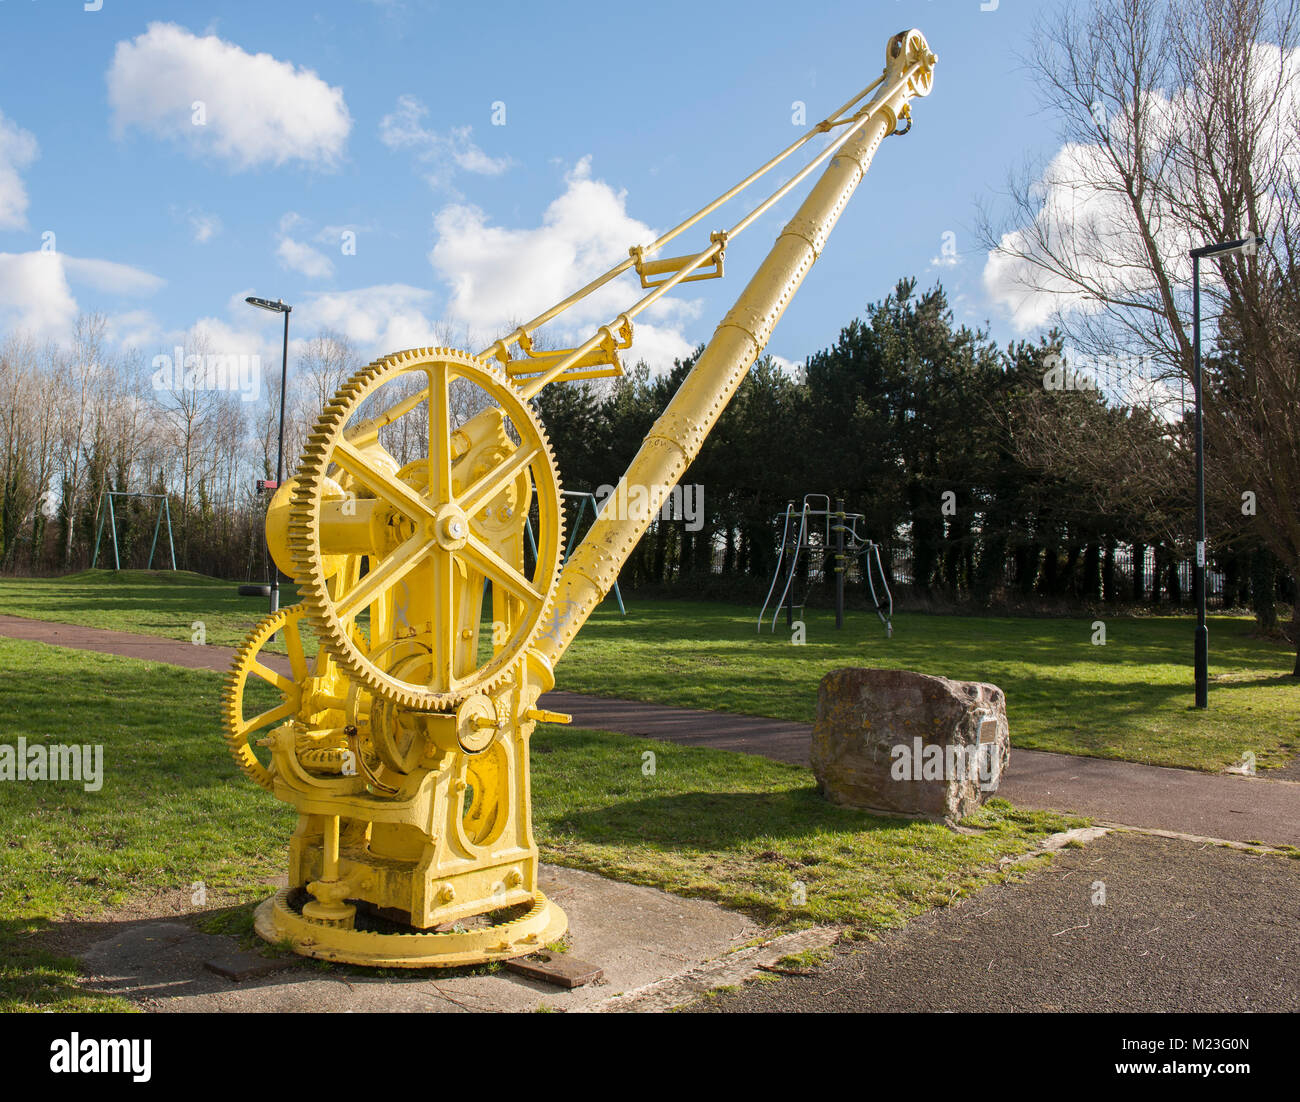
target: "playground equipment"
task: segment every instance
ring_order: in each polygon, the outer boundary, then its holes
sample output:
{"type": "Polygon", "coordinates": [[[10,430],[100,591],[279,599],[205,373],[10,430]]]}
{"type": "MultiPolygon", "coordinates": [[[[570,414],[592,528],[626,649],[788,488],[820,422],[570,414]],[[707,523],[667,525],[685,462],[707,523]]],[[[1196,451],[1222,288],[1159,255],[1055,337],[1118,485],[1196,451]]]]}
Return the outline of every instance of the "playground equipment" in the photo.
{"type": "MultiPolygon", "coordinates": [[[[567,564],[572,554],[587,507],[591,505],[593,523],[599,512],[599,505],[595,494],[587,491],[562,490],[562,496],[578,500],[578,511],[569,534],[562,562],[567,564]]],[[[537,554],[537,547],[530,518],[526,523],[525,531],[530,554],[535,558],[537,554]]],[[[626,611],[617,582],[610,589],[616,599],[621,615],[626,616],[626,611]]]]}
{"type": "Polygon", "coordinates": [[[113,505],[113,498],[129,498],[160,501],[146,569],[151,569],[163,520],[166,520],[169,556],[172,570],[176,570],[173,535],[167,495],[112,491],[104,491],[91,566],[96,567],[106,517],[109,523],[115,570],[121,570],[116,516],[113,505]]]}
{"type": "MultiPolygon", "coordinates": [[[[782,607],[786,609],[787,626],[793,626],[795,604],[793,590],[801,557],[807,563],[818,553],[821,557],[821,576],[825,576],[827,561],[834,563],[836,628],[841,630],[844,619],[844,590],[849,564],[856,560],[870,591],[875,610],[885,627],[887,637],[892,637],[893,600],[878,544],[857,532],[858,525],[865,522],[865,514],[845,512],[843,499],[838,500],[832,511],[828,495],[810,494],[804,497],[801,510],[796,515],[793,501],[773,521],[782,525],[781,540],[775,572],[758,618],[757,630],[761,631],[766,609],[783,576],[786,580],[774,607],[771,628],[773,632],[782,607]],[[826,502],[823,508],[812,508],[813,501],[826,502]],[[877,579],[884,594],[883,602],[877,592],[877,579]]],[[[802,616],[810,584],[806,583],[802,600],[798,604],[802,616]]]]}
{"type": "Polygon", "coordinates": [[[252,631],[237,658],[224,694],[226,739],[241,768],[300,813],[289,854],[289,886],[257,908],[256,930],[304,955],[364,964],[412,967],[457,965],[526,955],[561,935],[568,920],[538,888],[538,856],[530,815],[529,741],[537,723],[568,721],[538,705],[554,684],[554,666],[600,601],[762,349],[885,137],[910,124],[910,99],[930,92],[935,57],[920,32],[906,31],[889,40],[882,77],[735,187],[577,292],[476,355],[449,349],[410,349],[373,362],[341,388],[316,421],[295,476],[278,489],[267,513],[267,535],[272,557],[297,582],[303,603],[275,613],[252,631]],[[551,382],[618,375],[635,318],[684,280],[721,277],[724,247],[823,163],[829,163],[652,429],[619,484],[647,491],[647,507],[631,514],[605,507],[566,564],[559,473],[530,399],[551,382]],[[825,148],[727,232],[714,232],[700,252],[659,260],[653,254],[820,134],[832,135],[825,148]],[[581,299],[632,269],[649,293],[574,349],[536,352],[535,332],[581,299]],[[416,410],[427,454],[405,463],[394,458],[394,424],[416,410]],[[451,419],[448,387],[480,389],[483,411],[458,426],[451,419]],[[263,648],[281,630],[288,646],[287,668],[263,648]],[[534,508],[538,519],[532,563],[524,557],[527,521],[534,508]]]}

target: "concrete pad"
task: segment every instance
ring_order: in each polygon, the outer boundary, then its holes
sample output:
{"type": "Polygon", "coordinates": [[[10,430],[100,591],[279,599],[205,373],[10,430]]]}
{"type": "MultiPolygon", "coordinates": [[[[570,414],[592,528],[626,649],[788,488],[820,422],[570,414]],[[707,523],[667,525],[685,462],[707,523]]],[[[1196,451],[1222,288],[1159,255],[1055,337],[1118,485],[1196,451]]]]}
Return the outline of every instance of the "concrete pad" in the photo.
{"type": "Polygon", "coordinates": [[[832,946],[839,938],[839,928],[822,926],[810,928],[770,939],[759,944],[738,949],[722,958],[710,961],[677,975],[647,985],[622,997],[614,996],[590,1009],[598,1011],[622,1013],[665,1012],[690,1005],[715,988],[740,986],[756,969],[769,968],[785,956],[832,946]]]}
{"type": "Polygon", "coordinates": [[[692,974],[761,936],[762,928],[753,920],[708,902],[677,897],[654,889],[615,882],[591,873],[543,866],[541,889],[567,912],[570,924],[568,941],[574,957],[602,968],[605,978],[570,991],[502,970],[486,975],[450,975],[435,969],[385,977],[295,957],[288,958],[282,971],[257,976],[255,968],[239,983],[212,972],[207,963],[241,953],[233,937],[202,933],[186,923],[165,919],[131,923],[95,942],[80,953],[88,974],[83,987],[132,999],[153,1012],[233,1012],[366,1011],[433,1012],[567,1010],[597,1010],[624,993],[645,991],[683,974],[692,974]]]}
{"type": "Polygon", "coordinates": [[[205,961],[205,967],[222,977],[237,982],[270,974],[284,968],[284,963],[278,959],[266,957],[254,952],[236,951],[223,954],[216,958],[205,961]]]}

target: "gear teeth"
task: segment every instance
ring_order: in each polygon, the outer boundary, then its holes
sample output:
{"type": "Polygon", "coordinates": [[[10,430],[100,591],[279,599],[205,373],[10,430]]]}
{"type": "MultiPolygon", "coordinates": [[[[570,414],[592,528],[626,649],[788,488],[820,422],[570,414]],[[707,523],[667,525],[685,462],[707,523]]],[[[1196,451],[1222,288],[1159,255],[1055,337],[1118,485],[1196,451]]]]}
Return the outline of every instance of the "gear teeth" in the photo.
{"type": "Polygon", "coordinates": [[[377,696],[409,709],[446,711],[476,692],[492,693],[507,680],[511,665],[528,649],[550,616],[561,569],[565,530],[562,498],[553,448],[532,407],[518,398],[516,388],[502,369],[464,352],[443,348],[421,348],[401,351],[370,363],[343,385],[323,409],[307,438],[290,510],[288,541],[299,592],[307,617],[318,634],[321,646],[345,674],[377,696]],[[546,490],[556,521],[557,536],[548,542],[555,564],[536,615],[517,645],[478,670],[459,689],[444,693],[415,692],[375,667],[340,624],[327,589],[319,547],[319,505],[330,456],[351,415],[377,386],[412,366],[439,359],[469,370],[469,377],[504,406],[509,402],[509,417],[530,423],[542,446],[551,480],[546,490]]]}
{"type": "Polygon", "coordinates": [[[273,775],[260,762],[249,746],[248,734],[239,733],[244,721],[242,710],[242,695],[253,662],[271,636],[285,626],[292,619],[301,618],[305,610],[301,603],[271,614],[258,623],[249,634],[236,652],[231,669],[225,676],[222,693],[223,739],[240,769],[256,783],[269,791],[273,791],[273,775]]]}

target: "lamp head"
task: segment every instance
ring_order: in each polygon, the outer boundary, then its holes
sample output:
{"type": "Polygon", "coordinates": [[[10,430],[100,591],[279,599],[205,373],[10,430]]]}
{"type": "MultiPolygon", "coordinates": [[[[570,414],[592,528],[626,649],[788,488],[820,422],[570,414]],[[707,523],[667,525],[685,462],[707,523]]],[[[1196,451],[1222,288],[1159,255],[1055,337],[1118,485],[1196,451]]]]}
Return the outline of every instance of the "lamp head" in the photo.
{"type": "Polygon", "coordinates": [[[244,300],[250,305],[273,312],[282,313],[287,313],[291,311],[292,307],[280,300],[274,301],[253,296],[249,296],[244,300]]]}
{"type": "Polygon", "coordinates": [[[1260,246],[1264,245],[1265,239],[1257,234],[1251,233],[1242,239],[1207,245],[1191,250],[1190,255],[1196,258],[1221,257],[1232,255],[1256,256],[1260,246]]]}

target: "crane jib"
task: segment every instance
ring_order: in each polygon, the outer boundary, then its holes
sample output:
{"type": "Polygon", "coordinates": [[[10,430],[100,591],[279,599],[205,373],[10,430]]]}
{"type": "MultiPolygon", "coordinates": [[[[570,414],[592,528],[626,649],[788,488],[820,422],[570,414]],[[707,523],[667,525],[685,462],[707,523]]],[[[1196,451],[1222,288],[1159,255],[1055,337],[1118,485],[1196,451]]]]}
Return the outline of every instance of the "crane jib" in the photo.
{"type": "Polygon", "coordinates": [[[619,572],[662,503],[698,453],[706,437],[768,341],[775,326],[825,244],[842,211],[867,170],[882,140],[896,131],[900,119],[910,120],[909,100],[929,92],[935,58],[919,31],[908,31],[891,40],[887,66],[880,90],[862,111],[821,176],[722,322],[628,467],[619,485],[644,487],[649,496],[646,508],[628,516],[605,510],[562,570],[548,628],[535,647],[552,666],[564,653],[576,633],[617,580],[619,572]]]}

